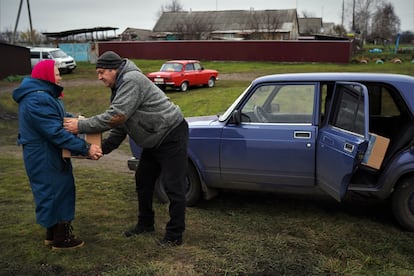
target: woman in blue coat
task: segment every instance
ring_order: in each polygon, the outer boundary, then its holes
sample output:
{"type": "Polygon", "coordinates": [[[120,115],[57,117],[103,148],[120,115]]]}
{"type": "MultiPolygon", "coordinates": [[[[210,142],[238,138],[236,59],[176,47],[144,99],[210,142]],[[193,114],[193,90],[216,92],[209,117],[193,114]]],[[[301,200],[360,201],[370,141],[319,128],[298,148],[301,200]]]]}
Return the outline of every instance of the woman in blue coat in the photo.
{"type": "Polygon", "coordinates": [[[13,98],[19,105],[19,128],[18,143],[23,146],[23,156],[26,172],[28,176],[33,194],[36,207],[36,219],[39,224],[47,229],[45,244],[52,245],[52,249],[59,249],[80,247],[84,245],[83,241],[75,238],[72,232],[71,222],[74,218],[75,212],[75,186],[71,160],[67,158],[62,158],[62,149],[69,149],[73,154],[87,156],[92,159],[98,160],[102,155],[99,145],[91,145],[67,131],[63,127],[63,119],[69,115],[64,110],[63,104],[59,98],[62,94],[63,87],[59,86],[61,78],[59,72],[53,60],[45,60],[38,63],[33,69],[31,77],[24,78],[20,86],[13,91],[13,98]]]}

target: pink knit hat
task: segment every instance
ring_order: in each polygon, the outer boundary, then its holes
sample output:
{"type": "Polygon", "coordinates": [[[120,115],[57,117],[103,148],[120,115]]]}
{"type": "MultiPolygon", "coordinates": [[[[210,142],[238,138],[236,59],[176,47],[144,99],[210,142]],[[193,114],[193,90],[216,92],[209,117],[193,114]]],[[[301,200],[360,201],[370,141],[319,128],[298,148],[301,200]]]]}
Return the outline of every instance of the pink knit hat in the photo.
{"type": "Polygon", "coordinates": [[[42,60],[35,65],[32,71],[31,77],[34,78],[43,80],[55,83],[55,76],[54,69],[55,61],[53,60],[42,60]]]}

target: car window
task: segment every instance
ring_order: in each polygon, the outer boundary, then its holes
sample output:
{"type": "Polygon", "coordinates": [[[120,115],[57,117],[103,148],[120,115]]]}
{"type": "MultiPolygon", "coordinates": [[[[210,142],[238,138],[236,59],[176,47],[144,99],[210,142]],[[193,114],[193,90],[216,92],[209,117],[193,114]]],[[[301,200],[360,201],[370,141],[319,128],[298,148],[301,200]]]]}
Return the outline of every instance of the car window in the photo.
{"type": "Polygon", "coordinates": [[[55,58],[63,58],[67,57],[67,55],[64,51],[60,50],[52,50],[54,51],[50,51],[51,59],[52,57],[55,58]]]}
{"type": "Polygon", "coordinates": [[[182,65],[178,63],[167,63],[163,64],[160,70],[162,72],[180,72],[182,69],[182,65]]]}
{"type": "Polygon", "coordinates": [[[261,123],[311,123],[314,107],[315,84],[285,84],[283,85],[267,85],[258,87],[250,97],[242,109],[242,121],[246,122],[261,123]]]}
{"type": "Polygon", "coordinates": [[[192,63],[188,63],[190,64],[186,64],[185,71],[194,71],[194,64],[192,63]]]}
{"type": "Polygon", "coordinates": [[[36,52],[32,51],[31,53],[30,51],[30,57],[33,58],[40,58],[40,52],[36,52]]]}
{"type": "Polygon", "coordinates": [[[202,70],[202,68],[201,64],[197,63],[194,63],[194,66],[195,70],[202,70]]]}
{"type": "Polygon", "coordinates": [[[330,122],[330,124],[338,128],[359,134],[364,135],[365,124],[364,121],[364,97],[362,93],[358,93],[358,87],[353,87],[357,89],[352,89],[348,86],[340,86],[335,93],[337,99],[335,102],[334,113],[330,122]]]}
{"type": "Polygon", "coordinates": [[[377,84],[370,84],[366,85],[369,91],[370,113],[371,116],[390,117],[397,116],[401,115],[401,111],[400,111],[396,102],[392,96],[393,93],[390,88],[383,85],[377,84]]]}

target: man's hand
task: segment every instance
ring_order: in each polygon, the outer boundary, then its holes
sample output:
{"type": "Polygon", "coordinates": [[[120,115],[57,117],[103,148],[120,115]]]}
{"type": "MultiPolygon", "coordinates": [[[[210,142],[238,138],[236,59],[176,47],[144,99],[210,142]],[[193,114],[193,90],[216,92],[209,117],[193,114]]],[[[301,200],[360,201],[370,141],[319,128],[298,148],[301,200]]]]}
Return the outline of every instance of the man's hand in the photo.
{"type": "Polygon", "coordinates": [[[101,158],[103,155],[101,147],[97,145],[93,144],[92,143],[89,149],[88,156],[88,157],[93,160],[97,160],[101,158]]]}
{"type": "Polygon", "coordinates": [[[63,125],[66,130],[74,134],[78,134],[78,118],[65,118],[64,121],[63,125]]]}

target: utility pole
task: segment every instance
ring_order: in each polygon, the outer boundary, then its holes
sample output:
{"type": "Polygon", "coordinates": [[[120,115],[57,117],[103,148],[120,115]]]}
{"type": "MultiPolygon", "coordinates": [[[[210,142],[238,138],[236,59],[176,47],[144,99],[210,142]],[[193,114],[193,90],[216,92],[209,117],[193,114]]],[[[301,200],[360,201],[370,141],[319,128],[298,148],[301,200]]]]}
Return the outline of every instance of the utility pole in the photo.
{"type": "Polygon", "coordinates": [[[34,35],[32,25],[31,11],[30,8],[29,0],[26,0],[27,2],[28,15],[29,19],[30,33],[30,41],[33,46],[34,39],[34,35]]]}
{"type": "Polygon", "coordinates": [[[352,17],[352,31],[355,32],[355,0],[353,0],[353,4],[352,17]]]}
{"type": "MultiPolygon", "coordinates": [[[[11,44],[14,44],[15,42],[15,38],[20,17],[22,6],[24,0],[20,0],[20,2],[18,12],[14,29],[12,36],[12,39],[11,44]]],[[[32,23],[30,7],[29,0],[26,0],[27,2],[28,13],[30,26],[30,40],[32,44],[33,42],[33,34],[32,23]]]]}
{"type": "Polygon", "coordinates": [[[14,44],[15,40],[15,37],[16,33],[19,20],[22,6],[23,0],[20,0],[20,1],[17,17],[14,30],[13,32],[11,44],[14,44]]]}

